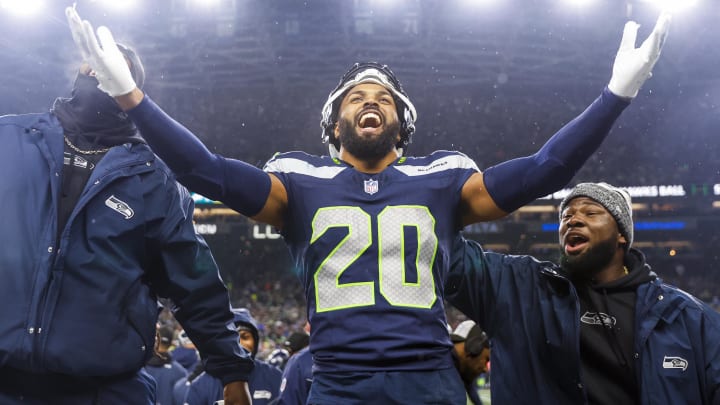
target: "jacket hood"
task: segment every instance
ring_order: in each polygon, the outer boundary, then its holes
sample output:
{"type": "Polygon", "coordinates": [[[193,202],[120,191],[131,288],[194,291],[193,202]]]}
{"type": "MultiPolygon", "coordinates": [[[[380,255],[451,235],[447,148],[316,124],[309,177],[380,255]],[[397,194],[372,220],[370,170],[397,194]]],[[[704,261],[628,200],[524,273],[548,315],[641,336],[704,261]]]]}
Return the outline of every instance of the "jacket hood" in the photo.
{"type": "Polygon", "coordinates": [[[657,275],[651,270],[650,266],[646,263],[646,259],[644,254],[638,250],[631,248],[625,256],[625,265],[628,270],[628,275],[607,283],[590,285],[596,291],[608,290],[607,292],[630,289],[635,289],[640,285],[649,281],[656,279],[657,275]]]}
{"type": "Polygon", "coordinates": [[[260,342],[259,339],[259,332],[256,320],[253,318],[248,309],[244,308],[234,308],[232,311],[234,316],[233,318],[233,322],[236,328],[247,328],[253,334],[255,341],[255,345],[252,354],[253,359],[257,353],[260,342]]]}
{"type": "Polygon", "coordinates": [[[594,318],[604,325],[598,335],[595,325],[586,330],[584,340],[587,352],[592,352],[593,362],[611,362],[615,364],[612,372],[624,375],[623,381],[630,381],[635,372],[632,356],[633,349],[632,345],[633,335],[627,333],[627,325],[621,326],[623,320],[634,319],[637,293],[637,289],[642,285],[651,282],[657,278],[645,261],[644,255],[636,249],[630,249],[625,256],[624,263],[627,273],[618,279],[605,283],[593,283],[589,281],[574,283],[581,303],[581,311],[586,311],[581,318],[582,328],[586,328],[586,318],[594,318]]]}

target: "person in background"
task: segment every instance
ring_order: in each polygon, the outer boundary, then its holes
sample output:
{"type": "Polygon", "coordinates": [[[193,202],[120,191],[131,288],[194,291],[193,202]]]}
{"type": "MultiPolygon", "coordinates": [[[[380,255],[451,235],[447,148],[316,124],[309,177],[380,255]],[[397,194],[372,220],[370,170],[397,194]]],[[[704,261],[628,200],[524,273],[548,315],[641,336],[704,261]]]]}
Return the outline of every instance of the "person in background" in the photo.
{"type": "Polygon", "coordinates": [[[291,405],[306,404],[308,396],[313,380],[312,370],[313,362],[312,353],[307,346],[294,354],[288,361],[283,372],[279,396],[273,405],[291,405]]]}
{"type": "Polygon", "coordinates": [[[455,365],[464,383],[467,395],[467,403],[470,405],[480,405],[482,402],[478,394],[477,387],[477,381],[478,377],[488,372],[488,364],[490,357],[490,344],[487,336],[473,320],[467,320],[460,323],[450,335],[451,340],[454,344],[453,357],[455,361],[455,365]]]}
{"type": "Polygon", "coordinates": [[[291,357],[296,353],[305,347],[308,346],[310,337],[309,338],[309,334],[303,331],[301,332],[295,332],[291,333],[289,337],[283,342],[283,345],[286,349],[291,357]]]}
{"type": "Polygon", "coordinates": [[[191,370],[187,376],[178,380],[175,384],[173,388],[173,392],[172,396],[174,405],[184,405],[186,400],[187,394],[192,383],[194,381],[204,372],[201,362],[198,362],[193,370],[191,370]]]}
{"type": "Polygon", "coordinates": [[[177,331],[177,336],[175,340],[179,343],[172,351],[173,358],[187,370],[190,371],[194,370],[200,359],[199,354],[194,344],[183,329],[177,331]]]}
{"type": "Polygon", "coordinates": [[[156,405],[173,405],[173,387],[177,381],[187,376],[187,371],[184,367],[174,360],[169,350],[174,338],[174,330],[172,326],[163,325],[165,326],[158,325],[155,352],[152,358],[145,364],[145,370],[156,380],[156,405]]]}
{"type": "MultiPolygon", "coordinates": [[[[253,367],[253,360],[239,347],[237,333],[233,328],[228,293],[207,244],[193,229],[194,204],[190,195],[164,163],[155,156],[132,121],[106,93],[98,88],[97,72],[81,61],[69,98],[58,98],[48,112],[0,117],[0,170],[3,174],[0,189],[4,231],[0,237],[0,404],[155,404],[155,381],[143,368],[153,355],[159,309],[158,298],[171,298],[175,316],[196,343],[206,364],[206,371],[220,379],[227,389],[228,405],[249,404],[246,381],[253,367]]],[[[129,47],[112,43],[135,83],[142,88],[145,75],[139,56],[129,47]]]]}
{"type": "MultiPolygon", "coordinates": [[[[286,405],[306,403],[313,379],[312,374],[313,361],[312,354],[307,345],[298,351],[294,352],[288,361],[283,372],[279,396],[272,405],[284,404],[286,405]]],[[[309,335],[311,330],[310,322],[306,322],[303,329],[304,333],[309,335]]]]}
{"type": "Polygon", "coordinates": [[[682,404],[714,405],[720,402],[720,314],[690,294],[663,282],[651,269],[642,252],[632,247],[634,238],[631,198],[626,191],[604,183],[580,183],[561,202],[559,220],[560,264],[539,261],[531,256],[515,256],[483,251],[478,242],[457,238],[452,258],[453,263],[445,285],[448,301],[483,327],[492,342],[492,372],[491,395],[493,402],[504,404],[580,404],[682,404]]]}
{"type": "Polygon", "coordinates": [[[411,403],[432,405],[465,401],[464,387],[452,362],[452,344],[447,333],[442,284],[450,265],[449,257],[454,239],[464,225],[501,218],[520,207],[563,187],[605,139],[617,118],[639,91],[657,61],[669,24],[669,17],[662,15],[648,39],[636,49],[637,23],[627,23],[608,84],[591,106],[553,135],[535,154],[504,162],[481,172],[473,160],[459,152],[439,151],[423,157],[405,156],[418,118],[413,103],[393,72],[385,65],[374,62],[355,63],[330,93],[321,113],[322,138],[329,144],[329,156],[316,156],[297,151],[275,155],[262,169],[211,152],[197,137],[164,112],[137,87],[121,62],[109,29],[100,26],[97,33],[69,7],[68,16],[78,47],[88,54],[105,91],[112,96],[140,128],[153,149],[172,167],[181,182],[196,192],[223,203],[243,215],[279,228],[292,256],[308,302],[308,319],[313,328],[310,344],[314,362],[313,381],[308,401],[315,404],[411,403]]]}
{"type": "MultiPolygon", "coordinates": [[[[265,405],[278,396],[282,373],[279,369],[262,361],[255,359],[255,366],[248,380],[248,384],[253,405],[265,405]]],[[[210,374],[202,373],[191,383],[185,399],[186,405],[212,405],[217,401],[222,399],[222,382],[210,374]]],[[[240,337],[240,344],[255,358],[257,352],[260,339],[257,323],[248,310],[244,308],[233,309],[234,317],[234,323],[240,337]]]]}
{"type": "Polygon", "coordinates": [[[305,332],[293,332],[283,343],[283,348],[275,349],[268,357],[268,363],[275,366],[283,371],[289,359],[299,351],[309,345],[309,334],[305,332]]]}

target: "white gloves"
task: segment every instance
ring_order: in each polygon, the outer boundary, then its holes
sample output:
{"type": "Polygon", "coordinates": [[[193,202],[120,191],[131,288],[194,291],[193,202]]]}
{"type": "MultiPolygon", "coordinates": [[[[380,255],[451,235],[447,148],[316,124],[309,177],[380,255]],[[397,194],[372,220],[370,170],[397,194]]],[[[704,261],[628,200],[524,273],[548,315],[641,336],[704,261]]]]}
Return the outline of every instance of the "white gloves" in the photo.
{"type": "Polygon", "coordinates": [[[611,92],[619,97],[634,98],[645,81],[652,76],[652,70],[661,52],[669,28],[671,17],[669,13],[661,13],[652,32],[639,48],[635,48],[637,33],[639,26],[636,22],[630,21],[626,23],[618,52],[615,59],[612,75],[608,87],[611,92]]]}
{"type": "Polygon", "coordinates": [[[73,38],[83,57],[90,65],[99,83],[99,88],[106,93],[113,97],[127,94],[137,87],[133,78],[127,61],[118,48],[110,30],[105,26],[98,27],[96,39],[92,25],[86,20],[82,22],[74,7],[66,7],[66,14],[73,38]]]}

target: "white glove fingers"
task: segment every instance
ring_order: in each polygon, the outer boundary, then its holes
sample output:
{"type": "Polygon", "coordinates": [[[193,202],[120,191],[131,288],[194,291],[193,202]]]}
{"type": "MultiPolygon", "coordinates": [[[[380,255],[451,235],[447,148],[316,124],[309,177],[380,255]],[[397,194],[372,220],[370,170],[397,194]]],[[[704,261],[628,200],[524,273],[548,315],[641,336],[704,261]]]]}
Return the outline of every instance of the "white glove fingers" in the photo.
{"type": "Polygon", "coordinates": [[[641,48],[643,56],[650,62],[653,63],[658,59],[668,33],[670,21],[671,18],[669,13],[663,12],[657,21],[652,33],[650,35],[642,44],[641,48]]]}
{"type": "Polygon", "coordinates": [[[90,55],[89,54],[88,48],[84,33],[82,22],[74,7],[67,7],[65,11],[66,11],[66,15],[73,39],[76,45],[80,51],[82,56],[84,60],[88,60],[90,55]]]}
{"type": "Polygon", "coordinates": [[[658,19],[651,35],[654,39],[654,48],[659,53],[663,46],[668,33],[671,20],[671,14],[667,12],[663,12],[658,19]]]}
{"type": "Polygon", "coordinates": [[[619,49],[621,51],[627,50],[631,50],[635,49],[636,40],[637,36],[637,32],[639,28],[639,24],[634,21],[628,21],[625,25],[621,42],[619,49]]]}
{"type": "Polygon", "coordinates": [[[668,12],[664,10],[659,17],[654,28],[653,33],[660,35],[667,35],[669,28],[670,23],[672,19],[672,15],[668,12]]]}
{"type": "Polygon", "coordinates": [[[117,50],[118,51],[116,43],[112,34],[110,30],[106,26],[102,26],[97,29],[97,33],[98,39],[102,48],[104,52],[109,53],[113,53],[117,50]]]}
{"type": "Polygon", "coordinates": [[[128,65],[123,55],[118,48],[110,30],[106,27],[101,27],[97,30],[97,34],[89,21],[81,20],[75,9],[67,8],[66,13],[74,39],[82,51],[87,53],[87,60],[95,74],[100,89],[112,97],[130,93],[136,86],[128,65]]]}
{"type": "Polygon", "coordinates": [[[96,58],[102,56],[103,52],[99,44],[95,35],[94,30],[90,22],[84,19],[83,24],[83,28],[89,51],[92,57],[96,58]]]}

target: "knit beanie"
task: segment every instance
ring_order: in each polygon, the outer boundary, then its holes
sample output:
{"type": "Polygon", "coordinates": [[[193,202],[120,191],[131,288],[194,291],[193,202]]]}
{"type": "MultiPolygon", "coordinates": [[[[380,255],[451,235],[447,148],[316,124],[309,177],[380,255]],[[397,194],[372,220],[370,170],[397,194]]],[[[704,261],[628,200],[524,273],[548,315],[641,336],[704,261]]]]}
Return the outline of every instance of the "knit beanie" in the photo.
{"type": "Polygon", "coordinates": [[[570,200],[579,197],[586,197],[591,199],[602,205],[614,218],[621,234],[626,239],[625,252],[629,249],[633,241],[633,227],[631,197],[626,191],[606,183],[581,183],[574,187],[568,195],[562,201],[560,207],[560,218],[562,218],[562,214],[570,200]]]}

